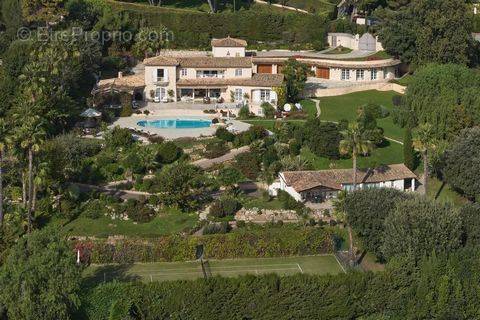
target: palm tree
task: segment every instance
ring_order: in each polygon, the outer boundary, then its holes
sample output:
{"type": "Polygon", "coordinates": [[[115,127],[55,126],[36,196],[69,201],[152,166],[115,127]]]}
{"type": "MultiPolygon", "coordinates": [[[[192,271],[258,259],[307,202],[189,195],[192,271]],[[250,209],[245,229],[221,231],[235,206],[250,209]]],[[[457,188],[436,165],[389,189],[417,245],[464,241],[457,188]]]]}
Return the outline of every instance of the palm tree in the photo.
{"type": "Polygon", "coordinates": [[[423,179],[424,195],[427,195],[428,168],[428,155],[429,151],[435,148],[436,144],[432,124],[426,123],[418,126],[413,132],[413,145],[416,150],[422,154],[423,168],[424,172],[423,175],[423,179]]]}
{"type": "Polygon", "coordinates": [[[363,133],[359,126],[358,122],[354,122],[349,125],[345,135],[344,139],[340,141],[339,150],[342,155],[349,155],[352,157],[353,165],[353,190],[356,191],[357,181],[357,159],[358,155],[368,155],[374,148],[374,144],[369,140],[363,139],[363,133]]]}
{"type": "Polygon", "coordinates": [[[14,139],[18,141],[21,149],[27,154],[28,164],[27,174],[28,186],[27,194],[28,202],[27,207],[28,231],[31,232],[32,228],[32,218],[34,191],[34,154],[38,152],[45,137],[45,132],[43,128],[43,122],[38,116],[26,114],[18,115],[18,113],[15,117],[20,125],[14,128],[14,139]]]}
{"type": "Polygon", "coordinates": [[[3,227],[4,214],[3,209],[3,160],[6,142],[7,141],[6,136],[7,131],[6,126],[4,119],[0,119],[0,229],[4,228],[3,227]]]}
{"type": "MultiPolygon", "coordinates": [[[[361,154],[366,155],[372,151],[375,145],[370,141],[363,138],[363,133],[359,126],[358,122],[352,122],[349,126],[345,134],[344,139],[340,141],[339,150],[342,155],[351,155],[353,162],[353,191],[355,191],[357,186],[357,156],[361,154]]],[[[351,226],[348,222],[348,219],[346,219],[350,243],[349,248],[349,254],[352,265],[354,260],[353,245],[353,236],[351,226]]]]}

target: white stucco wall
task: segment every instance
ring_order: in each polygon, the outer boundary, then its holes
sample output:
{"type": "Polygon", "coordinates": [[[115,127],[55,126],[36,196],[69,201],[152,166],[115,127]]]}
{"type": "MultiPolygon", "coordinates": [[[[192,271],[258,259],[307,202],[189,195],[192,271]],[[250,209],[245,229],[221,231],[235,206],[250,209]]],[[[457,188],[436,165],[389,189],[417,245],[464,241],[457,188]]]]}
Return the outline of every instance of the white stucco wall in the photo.
{"type": "Polygon", "coordinates": [[[161,67],[153,66],[145,66],[145,81],[144,98],[150,101],[152,100],[151,95],[151,90],[155,91],[157,87],[161,86],[165,88],[166,92],[170,90],[174,90],[174,99],[176,99],[176,85],[177,73],[176,66],[165,66],[161,67]],[[159,83],[156,82],[157,69],[162,69],[166,70],[167,74],[166,81],[159,83]]]}
{"type": "Polygon", "coordinates": [[[213,46],[212,51],[214,57],[245,57],[245,48],[243,47],[214,47],[213,46]]]}

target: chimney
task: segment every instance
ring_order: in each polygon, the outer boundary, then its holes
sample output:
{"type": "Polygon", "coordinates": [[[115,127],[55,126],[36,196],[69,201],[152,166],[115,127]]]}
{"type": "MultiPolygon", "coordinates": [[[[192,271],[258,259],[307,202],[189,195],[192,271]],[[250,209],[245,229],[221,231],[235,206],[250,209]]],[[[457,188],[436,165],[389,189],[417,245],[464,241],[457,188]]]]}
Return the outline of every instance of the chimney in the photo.
{"type": "Polygon", "coordinates": [[[123,76],[123,72],[119,71],[118,74],[118,78],[122,78],[123,76]]]}

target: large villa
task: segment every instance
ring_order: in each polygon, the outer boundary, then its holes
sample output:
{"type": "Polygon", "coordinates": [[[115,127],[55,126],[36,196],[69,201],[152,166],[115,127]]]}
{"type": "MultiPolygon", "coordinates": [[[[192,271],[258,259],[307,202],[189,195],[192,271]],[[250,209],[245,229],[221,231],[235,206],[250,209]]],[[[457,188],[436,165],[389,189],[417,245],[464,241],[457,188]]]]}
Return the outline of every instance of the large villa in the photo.
{"type": "MultiPolygon", "coordinates": [[[[98,85],[99,89],[108,90],[112,88],[130,92],[138,99],[160,103],[179,101],[202,103],[206,101],[241,104],[248,104],[255,114],[262,115],[261,104],[265,102],[277,105],[277,88],[283,85],[284,78],[282,70],[287,60],[292,58],[308,65],[312,72],[311,82],[324,84],[328,87],[384,82],[394,78],[397,74],[400,61],[391,58],[385,59],[369,58],[380,48],[372,36],[357,38],[357,46],[352,53],[340,55],[320,52],[279,50],[265,51],[246,51],[247,43],[243,40],[229,37],[211,40],[212,50],[208,52],[202,51],[175,51],[165,50],[155,57],[148,58],[143,61],[144,70],[133,75],[125,76],[120,73],[118,78],[101,80],[98,85]]],[[[337,35],[329,36],[333,48],[341,36],[337,35]]]]}

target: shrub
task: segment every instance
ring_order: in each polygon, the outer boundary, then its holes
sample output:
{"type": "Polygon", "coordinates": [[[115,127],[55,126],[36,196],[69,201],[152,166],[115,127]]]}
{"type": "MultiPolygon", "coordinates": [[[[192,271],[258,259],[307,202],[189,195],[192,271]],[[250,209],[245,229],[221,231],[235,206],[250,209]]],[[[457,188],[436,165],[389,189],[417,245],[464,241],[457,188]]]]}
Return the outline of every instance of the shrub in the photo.
{"type": "Polygon", "coordinates": [[[246,152],[248,153],[243,153],[236,156],[234,165],[243,175],[249,179],[255,180],[258,176],[261,170],[260,159],[254,154],[250,152],[246,152]]]}
{"type": "Polygon", "coordinates": [[[108,131],[104,134],[104,137],[107,147],[114,149],[122,148],[126,148],[132,145],[134,142],[131,132],[128,129],[119,127],[120,126],[115,126],[114,128],[108,131]]]}
{"type": "Polygon", "coordinates": [[[290,194],[285,191],[279,189],[277,197],[282,204],[283,208],[287,210],[301,210],[305,208],[305,206],[303,203],[299,202],[293,198],[290,194]]]}
{"type": "Polygon", "coordinates": [[[337,125],[333,123],[327,122],[321,122],[319,118],[315,118],[313,119],[309,119],[305,125],[304,129],[308,147],[315,155],[320,156],[326,157],[330,159],[337,159],[340,157],[339,150],[339,144],[343,137],[342,136],[337,125]]]}
{"type": "Polygon", "coordinates": [[[133,109],[131,103],[125,103],[127,104],[122,104],[122,108],[120,113],[120,117],[130,117],[133,113],[133,109]]]}
{"type": "Polygon", "coordinates": [[[219,141],[212,141],[208,143],[205,147],[204,157],[211,159],[219,157],[224,155],[228,153],[229,149],[226,144],[223,140],[219,141]]]}
{"type": "Polygon", "coordinates": [[[125,205],[125,212],[129,218],[136,222],[145,223],[151,221],[155,216],[155,211],[144,203],[133,199],[128,199],[125,205]]]}
{"type": "Polygon", "coordinates": [[[235,134],[234,134],[229,131],[224,127],[220,127],[216,129],[215,135],[216,137],[224,141],[229,142],[233,142],[235,138],[235,134]]]}
{"type": "Polygon", "coordinates": [[[270,103],[266,102],[265,102],[261,104],[261,108],[263,109],[263,113],[265,117],[265,118],[272,119],[275,117],[276,110],[270,103]]]}
{"type": "Polygon", "coordinates": [[[229,223],[224,221],[225,222],[215,223],[211,223],[205,226],[202,233],[203,235],[220,234],[225,234],[229,232],[231,228],[230,227],[229,223]]]}
{"type": "Polygon", "coordinates": [[[238,117],[241,119],[247,119],[255,116],[251,113],[248,105],[245,105],[241,107],[238,113],[238,117]]]}
{"type": "Polygon", "coordinates": [[[222,218],[228,216],[234,216],[237,211],[241,208],[241,205],[239,201],[232,197],[224,197],[213,202],[209,210],[209,214],[213,217],[218,218],[222,218]]]}
{"type": "Polygon", "coordinates": [[[394,95],[392,98],[392,104],[397,107],[402,105],[402,103],[403,97],[400,95],[394,95]]]}
{"type": "Polygon", "coordinates": [[[339,130],[344,131],[348,129],[349,121],[345,119],[341,119],[338,124],[338,126],[339,130]]]}
{"type": "Polygon", "coordinates": [[[148,137],[148,141],[151,143],[158,144],[162,144],[165,140],[162,136],[154,135],[148,137]]]}
{"type": "Polygon", "coordinates": [[[183,150],[177,146],[174,142],[170,141],[168,141],[163,143],[158,147],[157,152],[157,161],[162,162],[160,163],[168,164],[172,163],[177,160],[182,156],[183,152],[183,150]]]}

